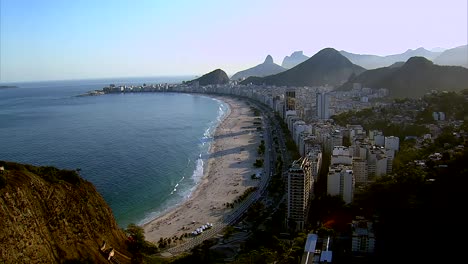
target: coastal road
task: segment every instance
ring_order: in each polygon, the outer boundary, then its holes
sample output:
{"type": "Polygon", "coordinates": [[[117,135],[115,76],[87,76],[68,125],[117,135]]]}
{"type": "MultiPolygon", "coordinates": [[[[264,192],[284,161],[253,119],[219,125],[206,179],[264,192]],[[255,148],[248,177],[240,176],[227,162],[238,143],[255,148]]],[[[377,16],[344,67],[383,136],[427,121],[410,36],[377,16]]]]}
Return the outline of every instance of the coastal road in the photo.
{"type": "Polygon", "coordinates": [[[272,134],[270,120],[267,116],[269,110],[265,111],[265,107],[260,107],[258,103],[254,102],[262,111],[263,119],[262,117],[264,130],[263,132],[265,144],[264,165],[264,172],[257,186],[258,188],[255,192],[251,193],[243,202],[236,206],[230,214],[225,216],[222,221],[213,223],[213,227],[196,236],[189,239],[184,243],[178,245],[167,249],[166,252],[176,255],[187,251],[200,244],[205,240],[212,238],[220,234],[226,226],[232,225],[238,222],[243,217],[245,213],[252,204],[260,199],[264,195],[268,185],[273,168],[272,164],[273,147],[272,134]]]}

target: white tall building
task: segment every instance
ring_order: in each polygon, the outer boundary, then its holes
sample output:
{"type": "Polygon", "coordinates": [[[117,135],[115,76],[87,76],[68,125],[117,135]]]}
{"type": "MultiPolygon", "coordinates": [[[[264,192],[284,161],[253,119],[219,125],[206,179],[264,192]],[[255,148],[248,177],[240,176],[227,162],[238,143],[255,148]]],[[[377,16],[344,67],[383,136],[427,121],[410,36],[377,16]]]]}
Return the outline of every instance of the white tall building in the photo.
{"type": "Polygon", "coordinates": [[[367,156],[368,172],[368,176],[370,180],[375,180],[375,177],[379,177],[387,174],[387,158],[385,150],[377,147],[373,147],[369,149],[368,150],[367,156]]]}
{"type": "Polygon", "coordinates": [[[388,149],[396,151],[400,150],[399,149],[399,137],[391,136],[387,137],[385,137],[385,148],[388,149]]]}
{"type": "Polygon", "coordinates": [[[334,196],[340,196],[347,205],[353,201],[354,189],[355,182],[352,167],[348,165],[339,164],[330,166],[328,175],[327,176],[327,194],[334,196]]]}
{"type": "Polygon", "coordinates": [[[342,164],[347,165],[351,165],[352,163],[352,155],[349,150],[349,148],[342,146],[335,146],[333,149],[331,157],[331,165],[342,164]]]}
{"type": "Polygon", "coordinates": [[[378,130],[370,130],[369,133],[369,138],[373,144],[373,145],[380,146],[384,146],[385,144],[385,138],[383,132],[378,130]]]}
{"type": "Polygon", "coordinates": [[[323,93],[317,93],[316,96],[316,108],[317,118],[320,119],[329,119],[330,117],[330,112],[329,107],[330,109],[330,94],[321,92],[323,93]]]}

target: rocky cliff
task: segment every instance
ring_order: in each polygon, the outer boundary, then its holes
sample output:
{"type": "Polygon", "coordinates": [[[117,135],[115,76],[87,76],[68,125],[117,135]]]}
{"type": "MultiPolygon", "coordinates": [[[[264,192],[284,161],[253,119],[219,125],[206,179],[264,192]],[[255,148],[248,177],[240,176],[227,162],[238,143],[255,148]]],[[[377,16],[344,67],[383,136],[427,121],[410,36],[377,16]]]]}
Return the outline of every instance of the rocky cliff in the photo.
{"type": "Polygon", "coordinates": [[[29,165],[0,161],[0,258],[3,263],[109,263],[108,256],[110,248],[114,248],[114,256],[111,261],[117,263],[130,263],[130,255],[126,248],[126,235],[118,226],[109,207],[93,185],[80,177],[75,170],[62,170],[52,167],[38,167],[29,165]],[[105,240],[107,249],[100,250],[105,240]]]}
{"type": "Polygon", "coordinates": [[[251,68],[235,73],[231,78],[232,80],[236,80],[243,79],[253,76],[260,77],[262,77],[279,73],[285,71],[286,69],[274,63],[273,58],[269,55],[268,55],[263,63],[251,68]]]}
{"type": "Polygon", "coordinates": [[[304,55],[303,52],[304,51],[294,51],[290,56],[286,56],[283,60],[281,66],[286,69],[290,69],[307,60],[309,57],[304,55]]]}

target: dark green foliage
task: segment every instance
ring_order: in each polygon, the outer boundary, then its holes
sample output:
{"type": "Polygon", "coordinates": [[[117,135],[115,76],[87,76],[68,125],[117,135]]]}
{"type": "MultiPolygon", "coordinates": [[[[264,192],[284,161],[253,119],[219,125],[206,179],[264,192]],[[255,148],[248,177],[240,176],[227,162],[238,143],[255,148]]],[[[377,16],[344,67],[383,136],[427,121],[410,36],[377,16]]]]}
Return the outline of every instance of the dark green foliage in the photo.
{"type": "Polygon", "coordinates": [[[440,252],[439,244],[433,241],[455,241],[457,237],[457,231],[450,231],[450,227],[457,227],[464,226],[464,212],[461,208],[464,199],[465,187],[468,182],[468,171],[466,164],[468,157],[468,150],[458,153],[443,163],[448,167],[429,166],[428,170],[408,164],[397,170],[392,177],[384,177],[369,186],[366,192],[361,193],[355,197],[356,206],[360,208],[369,215],[378,215],[378,223],[376,227],[376,233],[382,246],[378,249],[381,259],[393,258],[395,250],[408,252],[410,257],[421,260],[420,257],[428,256],[426,252],[431,252],[430,257],[435,259],[445,256],[444,252],[440,252]],[[400,243],[403,236],[405,243],[400,243]]]}
{"type": "Polygon", "coordinates": [[[265,144],[264,140],[261,140],[261,144],[259,146],[257,151],[259,155],[263,155],[265,152],[265,144]]]}
{"type": "Polygon", "coordinates": [[[51,183],[57,183],[61,181],[64,181],[75,185],[79,184],[82,180],[77,171],[75,170],[58,169],[58,168],[51,166],[35,166],[27,164],[23,164],[11,162],[0,161],[0,166],[5,166],[5,169],[12,171],[27,171],[35,174],[39,176],[45,180],[51,183]]]}
{"type": "Polygon", "coordinates": [[[418,117],[418,121],[428,123],[435,123],[432,116],[432,112],[444,112],[446,116],[446,119],[465,120],[468,118],[468,109],[467,96],[465,90],[458,93],[454,92],[448,92],[432,94],[427,95],[423,97],[423,101],[427,103],[427,107],[422,111],[420,113],[418,117]]]}
{"type": "Polygon", "coordinates": [[[133,257],[132,260],[133,263],[141,263],[144,255],[149,255],[158,253],[158,247],[152,243],[145,240],[144,231],[141,227],[132,223],[127,226],[128,227],[124,230],[128,237],[127,244],[129,252],[131,252],[133,257]]]}
{"type": "Polygon", "coordinates": [[[217,261],[218,257],[216,254],[211,251],[210,250],[211,247],[217,243],[213,240],[206,240],[201,244],[196,246],[191,250],[191,254],[185,256],[180,258],[178,258],[171,262],[171,263],[176,264],[183,264],[188,263],[186,264],[205,263],[207,264],[212,263],[219,263],[219,261],[217,261]]]}
{"type": "MultiPolygon", "coordinates": [[[[262,215],[265,210],[265,205],[261,202],[257,201],[251,205],[248,209],[246,213],[246,220],[251,222],[255,222],[260,219],[262,215]]],[[[262,219],[259,220],[263,220],[263,217],[262,219]]]]}
{"type": "Polygon", "coordinates": [[[7,182],[6,177],[4,174],[0,174],[0,189],[1,189],[6,186],[7,182]]]}
{"type": "MultiPolygon", "coordinates": [[[[260,116],[261,114],[259,109],[255,107],[250,107],[253,112],[254,116],[260,116]]],[[[261,124],[261,123],[257,121],[255,122],[253,123],[255,124],[261,124]]]]}
{"type": "Polygon", "coordinates": [[[243,246],[243,250],[233,263],[284,263],[282,264],[291,263],[298,263],[302,255],[307,235],[303,233],[298,234],[295,238],[290,241],[283,241],[269,231],[255,230],[253,234],[246,242],[245,246],[243,246]]]}
{"type": "Polygon", "coordinates": [[[41,177],[45,180],[49,182],[54,183],[61,181],[65,181],[75,185],[79,183],[81,180],[80,176],[78,174],[75,170],[62,170],[55,167],[49,166],[45,166],[37,167],[29,165],[25,165],[25,168],[31,172],[41,177]]]}
{"type": "Polygon", "coordinates": [[[263,166],[264,160],[262,159],[256,159],[255,163],[253,165],[258,168],[263,166]]]}
{"type": "Polygon", "coordinates": [[[283,167],[283,163],[282,159],[280,155],[278,155],[277,158],[275,168],[275,172],[270,179],[270,182],[268,186],[268,190],[275,196],[282,196],[285,190],[285,187],[284,182],[282,178],[283,167]]]}
{"type": "Polygon", "coordinates": [[[223,237],[226,239],[227,239],[235,232],[235,228],[232,226],[226,226],[223,231],[224,233],[223,237]]]}
{"type": "MultiPolygon", "coordinates": [[[[361,124],[365,130],[378,130],[382,131],[384,135],[388,136],[392,135],[400,138],[400,142],[404,140],[406,136],[421,136],[430,132],[428,128],[424,124],[402,123],[393,123],[389,121],[391,117],[397,114],[408,116],[410,115],[405,112],[394,112],[390,111],[385,108],[381,109],[369,108],[359,111],[349,111],[331,117],[338,125],[345,126],[348,124],[361,124]]],[[[431,113],[431,119],[432,117],[432,111],[431,113]]]]}

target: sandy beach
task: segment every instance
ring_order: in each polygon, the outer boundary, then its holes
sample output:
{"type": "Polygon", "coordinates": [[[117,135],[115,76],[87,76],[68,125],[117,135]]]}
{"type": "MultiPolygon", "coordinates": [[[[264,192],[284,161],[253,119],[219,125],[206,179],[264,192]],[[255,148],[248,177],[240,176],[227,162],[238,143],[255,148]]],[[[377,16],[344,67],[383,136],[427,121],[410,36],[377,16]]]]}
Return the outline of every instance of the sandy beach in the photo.
{"type": "Polygon", "coordinates": [[[146,239],[152,242],[156,242],[161,238],[179,237],[186,233],[190,233],[207,222],[215,224],[222,219],[223,215],[229,213],[232,209],[226,207],[226,203],[231,203],[242,194],[247,188],[258,185],[260,181],[251,179],[251,175],[262,169],[254,168],[253,164],[258,157],[257,150],[261,139],[254,126],[255,117],[248,104],[242,100],[226,97],[212,96],[229,104],[230,112],[217,128],[214,136],[214,140],[211,146],[209,158],[205,162],[204,175],[197,187],[188,200],[172,210],[148,223],[143,226],[146,239]]]}

